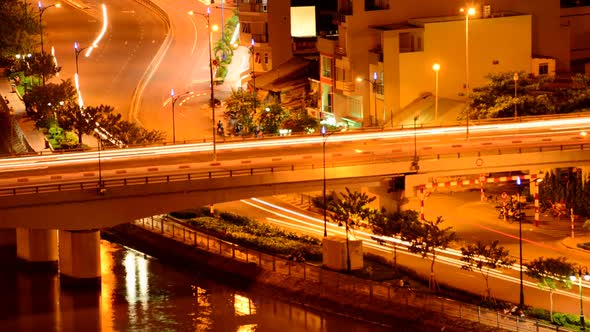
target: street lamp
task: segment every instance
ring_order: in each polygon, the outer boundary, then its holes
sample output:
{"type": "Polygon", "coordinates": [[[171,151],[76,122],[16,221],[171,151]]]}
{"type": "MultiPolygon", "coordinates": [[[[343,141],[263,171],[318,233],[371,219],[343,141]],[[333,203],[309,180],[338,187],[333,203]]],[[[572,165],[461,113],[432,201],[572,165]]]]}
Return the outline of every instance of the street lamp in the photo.
{"type": "Polygon", "coordinates": [[[517,95],[517,89],[519,77],[518,73],[514,73],[513,77],[514,83],[514,117],[516,121],[518,117],[517,108],[517,99],[516,101],[517,95]]]}
{"type": "Polygon", "coordinates": [[[414,157],[411,166],[411,170],[419,171],[419,166],[418,161],[419,163],[419,158],[417,154],[417,136],[416,132],[417,130],[417,125],[416,123],[419,117],[419,113],[414,116],[414,157]]]}
{"type": "Polygon", "coordinates": [[[589,281],[590,279],[590,275],[588,272],[588,268],[584,266],[585,267],[580,267],[570,276],[570,280],[573,282],[577,280],[578,280],[579,291],[580,299],[580,323],[581,325],[580,330],[583,331],[585,330],[585,323],[583,307],[582,279],[589,281]]]}
{"type": "Polygon", "coordinates": [[[215,104],[214,85],[213,70],[212,47],[212,32],[210,22],[210,7],[207,7],[207,13],[205,14],[189,11],[188,14],[191,15],[197,14],[203,16],[207,21],[207,27],[209,31],[209,52],[208,56],[209,60],[210,87],[210,105],[212,113],[212,127],[213,149],[213,160],[216,161],[216,133],[215,110],[215,104]]]}
{"type": "Polygon", "coordinates": [[[99,183],[98,194],[103,196],[106,191],[106,189],[103,184],[102,178],[101,157],[102,143],[102,139],[101,134],[97,131],[96,131],[98,142],[98,165],[99,183]]]}
{"type": "Polygon", "coordinates": [[[75,85],[78,95],[78,102],[79,108],[83,108],[83,101],[79,85],[79,55],[82,51],[86,49],[88,47],[81,48],[79,47],[79,43],[75,41],[74,45],[75,55],[75,85]]]}
{"type": "Polygon", "coordinates": [[[321,132],[323,139],[323,206],[324,228],[324,237],[327,237],[327,212],[326,191],[326,161],[325,157],[326,145],[326,127],[322,125],[321,132]]]}
{"type": "MultiPolygon", "coordinates": [[[[40,32],[41,48],[42,58],[44,62],[44,55],[45,55],[44,51],[43,34],[43,30],[42,17],[44,12],[48,9],[52,7],[60,8],[62,4],[58,3],[43,7],[41,0],[38,1],[39,17],[40,32]]],[[[45,84],[45,73],[46,72],[42,71],[42,80],[44,86],[45,84]]]]}
{"type": "Polygon", "coordinates": [[[377,107],[377,97],[376,99],[377,91],[377,80],[378,76],[377,72],[373,72],[373,79],[372,84],[374,100],[374,114],[375,112],[374,119],[374,123],[372,123],[376,126],[378,126],[377,107]]]}
{"type": "Polygon", "coordinates": [[[255,77],[256,77],[255,72],[255,67],[254,69],[255,63],[255,58],[254,54],[255,42],[254,38],[251,38],[251,41],[250,54],[252,58],[252,69],[251,74],[253,82],[254,102],[254,110],[256,110],[256,101],[257,103],[256,97],[257,95],[255,77]]]}
{"type": "Polygon", "coordinates": [[[518,175],[516,182],[518,189],[518,202],[517,200],[518,208],[519,230],[519,255],[520,277],[520,298],[519,303],[520,309],[524,309],[524,298],[523,275],[523,263],[522,240],[522,225],[521,206],[520,202],[521,190],[521,179],[518,175]]]}
{"type": "MultiPolygon", "coordinates": [[[[469,16],[475,15],[475,8],[471,7],[466,10],[464,8],[460,8],[460,12],[465,13],[465,45],[466,43],[465,52],[465,82],[466,98],[469,93],[469,16]]],[[[466,110],[466,137],[469,138],[469,107],[466,110]]]]}
{"type": "Polygon", "coordinates": [[[438,63],[434,63],[436,64],[433,64],[432,68],[435,72],[435,122],[437,121],[438,117],[438,90],[439,86],[438,81],[440,66],[438,63]]]}
{"type": "MultiPolygon", "coordinates": [[[[193,93],[191,92],[186,92],[182,94],[176,96],[175,93],[174,89],[172,87],[170,94],[171,98],[172,112],[172,122],[173,140],[173,144],[175,144],[175,104],[179,98],[185,95],[193,93]]],[[[214,130],[214,134],[215,136],[215,132],[214,130]]]]}

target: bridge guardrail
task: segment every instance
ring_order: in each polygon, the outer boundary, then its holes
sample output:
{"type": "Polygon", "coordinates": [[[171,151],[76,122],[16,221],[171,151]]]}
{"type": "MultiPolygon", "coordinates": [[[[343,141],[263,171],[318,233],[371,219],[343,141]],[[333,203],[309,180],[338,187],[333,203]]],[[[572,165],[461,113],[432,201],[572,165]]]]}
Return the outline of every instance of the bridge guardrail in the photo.
{"type": "MultiPolygon", "coordinates": [[[[320,169],[324,166],[320,164],[309,163],[307,164],[294,164],[278,166],[245,167],[210,171],[174,173],[123,177],[119,176],[109,179],[102,179],[102,187],[107,188],[136,185],[141,185],[174,182],[253,175],[271,174],[276,172],[308,170],[313,169],[320,169]]],[[[52,184],[30,185],[24,184],[10,187],[0,188],[0,197],[55,192],[90,190],[102,188],[97,178],[93,180],[64,182],[52,184]]],[[[373,154],[371,159],[368,163],[366,159],[350,161],[331,161],[325,164],[331,168],[336,167],[353,166],[391,162],[412,162],[414,157],[409,155],[403,156],[377,157],[373,154]]],[[[585,150],[585,144],[573,143],[569,145],[541,146],[534,146],[527,148],[520,147],[501,150],[491,149],[498,155],[506,154],[510,151],[519,154],[529,152],[539,152],[575,150],[585,150]]],[[[420,155],[420,160],[438,160],[445,158],[479,157],[492,154],[482,153],[482,149],[468,153],[452,153],[442,154],[420,155]]],[[[407,174],[416,172],[408,169],[407,174]]]]}
{"type": "Polygon", "coordinates": [[[254,264],[260,268],[267,271],[314,283],[318,285],[315,289],[318,297],[323,297],[330,293],[346,293],[349,304],[358,303],[371,303],[379,305],[390,305],[401,304],[425,311],[440,313],[466,321],[477,322],[484,325],[515,331],[532,332],[559,331],[574,331],[563,327],[551,325],[539,320],[508,315],[499,312],[437,296],[437,295],[394,286],[390,284],[366,280],[327,270],[317,265],[293,261],[264,253],[235,244],[195,230],[174,221],[163,215],[133,221],[134,225],[190,246],[242,262],[254,264]]]}

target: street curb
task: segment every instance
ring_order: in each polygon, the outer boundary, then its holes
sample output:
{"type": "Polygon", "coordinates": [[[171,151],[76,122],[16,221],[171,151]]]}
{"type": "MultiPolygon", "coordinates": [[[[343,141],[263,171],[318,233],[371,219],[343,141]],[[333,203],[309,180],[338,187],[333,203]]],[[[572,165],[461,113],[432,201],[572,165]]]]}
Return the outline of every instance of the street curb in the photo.
{"type": "Polygon", "coordinates": [[[572,249],[586,254],[590,254],[590,251],[577,247],[577,245],[574,246],[568,243],[570,239],[569,237],[561,240],[562,245],[569,249],[572,249]]]}

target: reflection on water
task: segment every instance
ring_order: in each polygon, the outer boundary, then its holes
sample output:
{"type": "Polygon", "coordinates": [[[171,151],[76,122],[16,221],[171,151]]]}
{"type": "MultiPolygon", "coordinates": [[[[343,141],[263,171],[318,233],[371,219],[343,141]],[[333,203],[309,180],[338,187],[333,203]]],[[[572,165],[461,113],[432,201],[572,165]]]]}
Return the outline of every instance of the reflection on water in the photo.
{"type": "Polygon", "coordinates": [[[15,257],[1,257],[6,263],[0,271],[0,290],[2,297],[0,304],[0,330],[21,331],[245,331],[385,331],[389,329],[332,315],[312,311],[306,308],[279,301],[262,294],[237,290],[228,285],[204,278],[206,268],[198,275],[163,264],[158,260],[118,245],[101,241],[102,285],[100,291],[75,291],[61,288],[58,277],[53,274],[26,272],[12,266],[15,257]]]}

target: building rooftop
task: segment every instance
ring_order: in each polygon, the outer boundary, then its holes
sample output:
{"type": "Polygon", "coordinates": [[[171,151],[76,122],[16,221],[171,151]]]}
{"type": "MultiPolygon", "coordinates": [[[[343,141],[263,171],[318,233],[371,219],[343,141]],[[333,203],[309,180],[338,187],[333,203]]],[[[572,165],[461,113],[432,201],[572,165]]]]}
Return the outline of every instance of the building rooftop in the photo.
{"type": "MultiPolygon", "coordinates": [[[[410,30],[419,28],[423,28],[425,24],[432,23],[447,22],[454,21],[458,21],[465,20],[465,15],[457,15],[455,16],[442,16],[436,17],[414,18],[408,19],[408,21],[404,23],[395,23],[383,25],[375,26],[371,26],[369,27],[376,30],[385,31],[389,31],[410,30]]],[[[524,15],[516,12],[507,11],[505,12],[495,12],[491,13],[489,17],[474,17],[471,19],[485,19],[501,17],[515,16],[524,15]]]]}
{"type": "MultiPolygon", "coordinates": [[[[422,27],[428,23],[435,23],[444,22],[465,20],[465,15],[457,15],[455,16],[431,17],[421,18],[417,18],[409,19],[408,22],[410,24],[422,27]]],[[[501,17],[515,16],[524,15],[518,12],[508,11],[504,12],[493,12],[487,17],[480,16],[476,16],[470,19],[485,19],[501,17]]]]}

